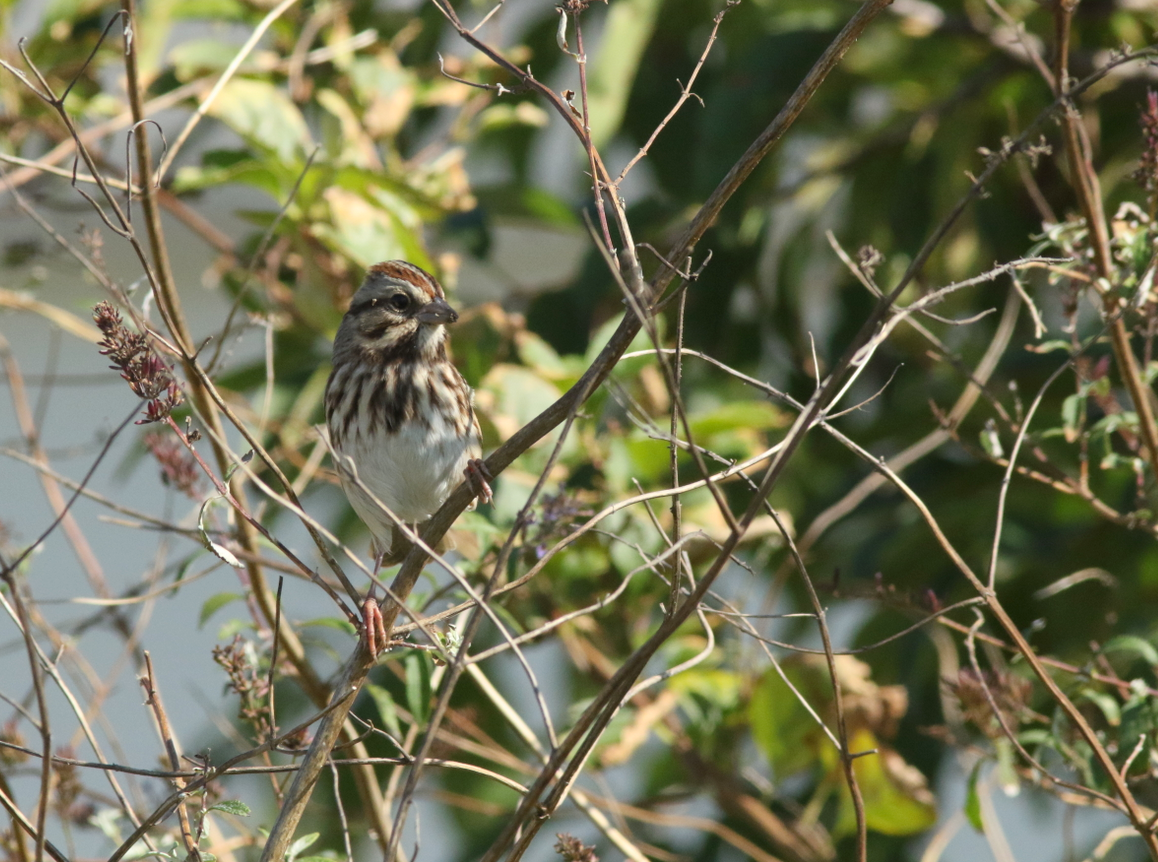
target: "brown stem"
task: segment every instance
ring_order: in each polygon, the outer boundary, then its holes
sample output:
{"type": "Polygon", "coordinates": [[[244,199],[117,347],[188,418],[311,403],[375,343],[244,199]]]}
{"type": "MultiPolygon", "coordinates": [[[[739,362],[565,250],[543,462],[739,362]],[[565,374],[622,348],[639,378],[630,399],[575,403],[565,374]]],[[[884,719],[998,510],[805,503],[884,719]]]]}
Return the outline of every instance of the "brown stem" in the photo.
{"type": "MultiPolygon", "coordinates": [[[[746,152],[694,218],[667,260],[684,261],[725,203],[782,136],[861,32],[891,0],[867,0],[820,58],[771,125],[746,152]]],[[[491,474],[496,475],[575,410],[585,396],[604,380],[643,324],[636,315],[629,313],[584,375],[565,395],[525,426],[486,460],[491,474]]],[[[339,722],[353,701],[353,697],[334,710],[323,722],[294,780],[287,803],[282,809],[263,851],[262,862],[281,862],[337,734],[330,726],[339,722]]],[[[624,668],[617,685],[606,690],[610,697],[602,698],[587,711],[588,723],[572,732],[540,775],[534,791],[527,796],[512,824],[526,823],[526,808],[537,808],[539,796],[599,710],[626,691],[646,663],[646,658],[624,668]]],[[[427,545],[434,545],[471,500],[472,493],[465,485],[460,485],[421,531],[427,545]]],[[[477,39],[458,20],[452,9],[438,5],[467,41],[544,93],[574,128],[577,124],[556,95],[477,39]]],[[[411,550],[391,586],[394,594],[403,599],[409,595],[428,556],[417,546],[411,550]]],[[[369,668],[361,642],[342,670],[342,684],[355,691],[364,681],[369,668]]],[[[687,618],[702,595],[697,591],[653,636],[648,656],[687,618]]],[[[650,285],[653,297],[660,295],[676,273],[668,268],[661,269],[650,285]]],[[[383,608],[384,623],[389,631],[401,610],[395,602],[383,608]]],[[[512,826],[507,827],[487,858],[513,837],[512,826]]],[[[725,561],[744,530],[733,532],[734,541],[719,558],[725,561]]],[[[701,580],[700,586],[706,590],[723,566],[721,561],[713,575],[701,580]]],[[[769,471],[770,483],[777,477],[784,461],[777,461],[769,471]]],[[[759,510],[758,504],[743,525],[743,530],[759,510]]],[[[580,752],[576,759],[580,763],[586,752],[580,752]]],[[[617,218],[621,217],[620,207],[615,207],[617,218]]],[[[344,697],[339,689],[334,698],[344,697]]]]}
{"type": "Polygon", "coordinates": [[[0,570],[3,574],[2,579],[7,586],[22,634],[30,667],[39,718],[36,724],[41,737],[42,759],[40,783],[35,831],[31,833],[35,841],[35,862],[42,862],[45,853],[46,827],[52,772],[51,768],[52,746],[52,737],[42,669],[26,607],[12,567],[0,561],[0,570]]]}
{"type": "MultiPolygon", "coordinates": [[[[154,671],[149,651],[144,651],[145,675],[138,679],[146,694],[146,704],[151,707],[157,724],[158,732],[162,740],[171,769],[175,772],[181,769],[180,757],[170,724],[156,688],[154,671]]],[[[183,798],[177,809],[178,818],[187,856],[195,862],[200,862],[201,855],[191,827],[186,802],[183,798]]],[[[187,783],[181,778],[174,778],[174,783],[180,791],[187,783]]]]}
{"type": "MultiPolygon", "coordinates": [[[[153,274],[152,284],[157,301],[179,350],[192,402],[207,427],[220,475],[227,475],[231,467],[221,415],[202,382],[193,351],[194,344],[185,320],[168,259],[167,250],[152,182],[153,168],[147,137],[141,126],[134,136],[137,159],[137,173],[143,180],[142,206],[150,248],[157,267],[151,268],[138,243],[133,244],[143,267],[153,274]]],[[[255,530],[245,518],[238,518],[235,537],[240,547],[246,552],[245,563],[250,587],[267,625],[272,625],[277,615],[276,603],[258,560],[255,530]]],[[[288,624],[281,625],[281,643],[309,698],[317,705],[328,702],[327,687],[314,670],[297,635],[288,624]]],[[[385,841],[389,823],[381,809],[381,794],[371,765],[355,766],[356,780],[366,808],[381,842],[385,841]]],[[[136,125],[144,120],[139,77],[136,64],[136,44],[133,40],[126,51],[127,90],[136,125]]],[[[228,482],[231,495],[241,509],[248,510],[242,475],[236,474],[228,482]]],[[[122,7],[130,17],[131,25],[136,32],[135,0],[122,0],[122,7]]],[[[357,739],[357,731],[340,723],[336,733],[344,732],[348,742],[357,739]]],[[[355,743],[352,752],[355,757],[365,757],[366,752],[362,743],[355,743]]]]}
{"type": "MultiPolygon", "coordinates": [[[[1083,146],[1080,126],[1081,116],[1075,104],[1067,99],[1061,117],[1062,128],[1071,182],[1086,224],[1098,277],[1104,280],[1105,289],[1101,290],[1104,314],[1108,318],[1113,353],[1139,422],[1139,428],[1152,475],[1158,482],[1158,423],[1155,419],[1153,393],[1144,383],[1122,314],[1123,308],[1121,300],[1114,291],[1116,276],[1107,224],[1101,198],[1100,185],[1089,154],[1083,146]]],[[[1055,0],[1054,12],[1055,28],[1055,86],[1059,96],[1069,87],[1068,58],[1073,14],[1079,0],[1055,0]]]]}
{"type": "MultiPolygon", "coordinates": [[[[670,446],[670,467],[672,487],[679,487],[678,448],[675,442],[678,428],[677,424],[678,418],[675,405],[680,396],[683,367],[683,358],[682,354],[687,290],[680,293],[677,311],[677,317],[675,341],[675,352],[672,364],[674,389],[669,431],[672,439],[670,446]]],[[[668,614],[674,612],[681,592],[682,554],[677,554],[673,561],[668,603],[668,614]]],[[[672,544],[678,544],[681,538],[682,528],[682,505],[681,496],[677,493],[672,496],[671,508],[672,524],[672,544]]]]}
{"type": "Polygon", "coordinates": [[[609,250],[614,248],[607,219],[603,198],[604,183],[597,171],[597,157],[595,148],[591,138],[591,132],[588,100],[587,61],[583,40],[579,12],[569,13],[561,10],[560,15],[571,14],[575,29],[577,60],[579,71],[583,129],[582,142],[589,160],[596,209],[604,242],[609,250]]]}

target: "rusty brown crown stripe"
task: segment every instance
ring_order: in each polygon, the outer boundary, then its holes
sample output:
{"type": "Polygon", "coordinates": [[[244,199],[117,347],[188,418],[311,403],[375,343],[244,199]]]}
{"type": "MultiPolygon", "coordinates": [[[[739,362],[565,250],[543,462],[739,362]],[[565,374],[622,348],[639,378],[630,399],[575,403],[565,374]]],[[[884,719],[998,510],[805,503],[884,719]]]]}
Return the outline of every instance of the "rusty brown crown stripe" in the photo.
{"type": "MultiPolygon", "coordinates": [[[[438,285],[438,281],[434,277],[415,265],[402,261],[386,261],[372,265],[369,269],[369,273],[383,275],[389,278],[407,282],[419,288],[425,288],[429,285],[438,285]]],[[[436,290],[436,295],[442,296],[442,292],[439,285],[436,290]]]]}

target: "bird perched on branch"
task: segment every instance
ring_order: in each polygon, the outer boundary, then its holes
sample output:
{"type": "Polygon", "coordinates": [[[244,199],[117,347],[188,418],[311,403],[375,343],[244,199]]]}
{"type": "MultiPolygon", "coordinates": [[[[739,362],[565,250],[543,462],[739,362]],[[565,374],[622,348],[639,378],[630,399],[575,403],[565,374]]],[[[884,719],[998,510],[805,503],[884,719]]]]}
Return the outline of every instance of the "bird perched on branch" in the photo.
{"type": "Polygon", "coordinates": [[[400,561],[411,547],[398,522],[417,527],[435,512],[465,476],[478,500],[491,500],[490,477],[481,459],[480,428],[472,406],[472,390],[448,357],[445,326],[459,319],[436,279],[420,268],[404,261],[388,261],[372,265],[341,323],[333,347],[333,367],[325,391],[326,424],[342,485],[351,505],[373,535],[375,567],[400,561]]]}

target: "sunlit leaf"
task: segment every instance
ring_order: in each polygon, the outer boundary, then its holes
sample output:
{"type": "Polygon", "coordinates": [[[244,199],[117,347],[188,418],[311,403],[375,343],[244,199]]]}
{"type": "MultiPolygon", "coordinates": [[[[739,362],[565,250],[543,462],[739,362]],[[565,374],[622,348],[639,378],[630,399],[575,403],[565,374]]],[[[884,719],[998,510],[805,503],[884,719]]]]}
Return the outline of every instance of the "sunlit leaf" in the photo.
{"type": "Polygon", "coordinates": [[[731,430],[767,430],[786,426],[786,416],[768,401],[730,401],[704,413],[698,413],[688,418],[693,434],[699,438],[707,437],[731,430]]]}
{"type": "MultiPolygon", "coordinates": [[[[849,743],[851,751],[856,752],[877,748],[879,753],[862,756],[853,761],[853,768],[863,799],[866,822],[869,829],[888,835],[912,835],[927,829],[936,822],[936,807],[923,775],[914,767],[906,763],[895,751],[882,746],[870,731],[862,729],[850,735],[849,743]]],[[[845,833],[855,824],[855,816],[850,795],[845,788],[838,833],[845,833]]]]}
{"type": "Polygon", "coordinates": [[[220,811],[239,816],[250,816],[252,812],[249,806],[238,800],[222,800],[210,806],[208,810],[213,811],[220,811]]]}
{"type": "Polygon", "coordinates": [[[312,147],[311,135],[298,108],[279,87],[258,79],[235,77],[228,82],[210,107],[210,114],[224,122],[244,138],[271,153],[283,163],[299,162],[312,147]]]}

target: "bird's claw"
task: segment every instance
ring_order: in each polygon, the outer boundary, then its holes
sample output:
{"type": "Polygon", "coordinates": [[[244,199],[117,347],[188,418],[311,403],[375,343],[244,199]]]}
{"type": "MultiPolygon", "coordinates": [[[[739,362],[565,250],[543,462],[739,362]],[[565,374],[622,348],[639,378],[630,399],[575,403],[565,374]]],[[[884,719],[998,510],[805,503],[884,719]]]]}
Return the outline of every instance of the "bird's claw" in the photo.
{"type": "Polygon", "coordinates": [[[478,501],[484,504],[492,502],[493,498],[493,492],[489,483],[493,478],[485,462],[480,459],[470,459],[467,463],[465,470],[466,479],[471,489],[478,501]]]}
{"type": "Polygon", "coordinates": [[[363,631],[368,650],[375,659],[387,647],[387,636],[379,604],[372,596],[368,596],[362,606],[363,631]]]}

